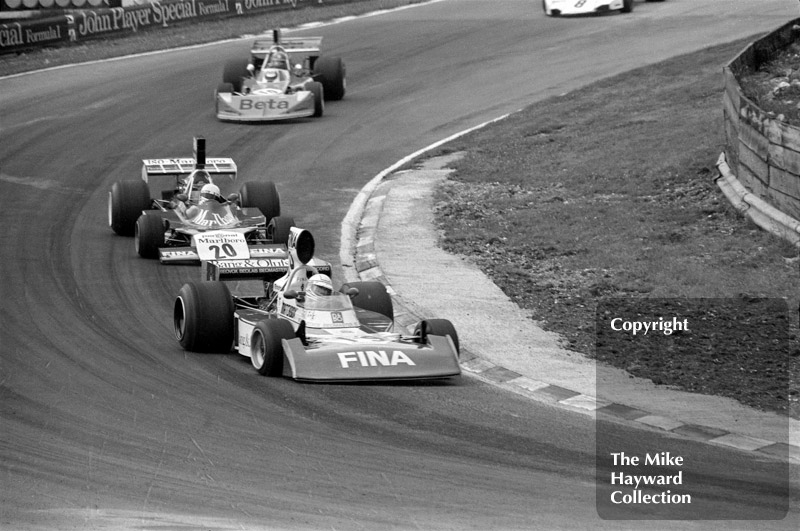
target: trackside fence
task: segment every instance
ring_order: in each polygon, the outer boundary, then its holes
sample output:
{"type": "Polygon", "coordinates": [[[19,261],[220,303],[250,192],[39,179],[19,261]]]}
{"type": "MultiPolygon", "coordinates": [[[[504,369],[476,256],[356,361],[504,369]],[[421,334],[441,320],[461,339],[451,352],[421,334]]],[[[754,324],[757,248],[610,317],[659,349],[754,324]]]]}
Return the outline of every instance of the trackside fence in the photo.
{"type": "Polygon", "coordinates": [[[232,17],[258,15],[266,12],[293,9],[301,9],[357,2],[363,0],[157,0],[150,3],[125,7],[106,7],[54,10],[53,16],[8,20],[0,24],[0,54],[14,53],[41,47],[56,47],[79,43],[98,38],[120,38],[142,31],[154,31],[163,30],[177,24],[232,17]]]}
{"type": "Polygon", "coordinates": [[[800,38],[800,19],[795,19],[749,45],[735,58],[723,68],[724,87],[723,102],[724,125],[726,141],[724,156],[726,164],[750,193],[796,220],[800,218],[800,128],[788,124],[769,115],[743,94],[738,79],[747,74],[756,71],[763,65],[773,59],[791,43],[800,38]]]}

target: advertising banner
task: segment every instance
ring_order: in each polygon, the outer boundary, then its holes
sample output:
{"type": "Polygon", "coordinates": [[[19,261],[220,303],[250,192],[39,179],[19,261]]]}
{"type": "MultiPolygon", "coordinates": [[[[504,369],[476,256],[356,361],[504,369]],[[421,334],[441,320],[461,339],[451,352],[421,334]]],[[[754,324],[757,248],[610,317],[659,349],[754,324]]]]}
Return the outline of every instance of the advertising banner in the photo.
{"type": "Polygon", "coordinates": [[[361,0],[161,0],[132,2],[127,0],[0,0],[13,3],[53,2],[57,6],[78,2],[83,5],[79,10],[61,6],[57,11],[62,14],[44,19],[22,18],[0,24],[0,54],[43,46],[55,46],[97,38],[108,38],[121,37],[144,30],[168,28],[177,24],[235,16],[246,16],[276,10],[295,9],[353,2],[361,0]],[[122,5],[126,7],[112,7],[122,5]]]}
{"type": "Polygon", "coordinates": [[[62,15],[50,18],[36,19],[22,19],[18,21],[9,21],[5,23],[0,23],[0,53],[11,52],[38,47],[62,45],[68,42],[70,27],[68,17],[62,15]]]}

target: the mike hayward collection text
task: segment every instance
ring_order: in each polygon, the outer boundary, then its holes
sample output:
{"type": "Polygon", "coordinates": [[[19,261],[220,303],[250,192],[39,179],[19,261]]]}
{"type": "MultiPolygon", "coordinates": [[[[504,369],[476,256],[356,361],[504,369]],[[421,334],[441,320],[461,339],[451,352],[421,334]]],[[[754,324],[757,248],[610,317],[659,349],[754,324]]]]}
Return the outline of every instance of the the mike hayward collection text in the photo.
{"type": "Polygon", "coordinates": [[[684,460],[682,456],[674,456],[669,452],[647,453],[644,457],[628,455],[623,452],[610,453],[613,460],[613,466],[622,469],[612,471],[610,477],[610,485],[615,486],[629,487],[625,490],[613,490],[611,494],[611,502],[615,504],[692,504],[691,495],[685,494],[673,493],[671,489],[662,489],[666,486],[679,486],[684,484],[683,470],[684,460]],[[649,467],[673,467],[677,469],[675,474],[657,474],[653,475],[628,473],[626,467],[649,467]],[[642,488],[646,488],[651,492],[646,493],[642,488]]]}

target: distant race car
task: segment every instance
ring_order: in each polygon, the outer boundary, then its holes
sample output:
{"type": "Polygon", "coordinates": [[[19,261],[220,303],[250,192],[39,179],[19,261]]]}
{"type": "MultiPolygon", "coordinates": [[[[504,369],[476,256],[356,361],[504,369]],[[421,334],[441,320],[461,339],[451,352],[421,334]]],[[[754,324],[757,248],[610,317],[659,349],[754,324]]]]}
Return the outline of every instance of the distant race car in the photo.
{"type": "Polygon", "coordinates": [[[282,38],[279,30],[274,30],[271,39],[255,40],[249,59],[229,61],[225,66],[222,81],[215,93],[217,119],[239,121],[266,121],[323,116],[325,100],[341,100],[346,92],[345,66],[340,57],[319,57],[322,37],[282,38]]]}
{"type": "Polygon", "coordinates": [[[236,180],[237,166],[231,158],[205,158],[205,138],[195,137],[194,142],[194,158],[143,159],[142,180],[114,182],[109,193],[108,206],[109,225],[118,235],[133,236],[137,253],[144,258],[159,258],[162,263],[195,262],[210,258],[236,258],[269,257],[273,251],[269,244],[287,242],[294,219],[281,214],[280,199],[274,183],[270,181],[255,181],[245,183],[238,192],[223,196],[221,188],[236,180]],[[160,192],[161,199],[151,199],[151,190],[160,192]]]}
{"type": "Polygon", "coordinates": [[[549,16],[589,14],[607,12],[617,10],[623,13],[629,13],[633,11],[634,7],[634,0],[542,0],[543,11],[549,16]]]}
{"type": "Polygon", "coordinates": [[[188,351],[219,352],[235,351],[249,358],[257,371],[263,375],[288,377],[299,380],[330,381],[438,379],[460,375],[458,335],[450,321],[439,319],[423,320],[416,325],[412,334],[404,334],[394,330],[392,301],[383,284],[376,282],[356,282],[343,285],[335,292],[330,281],[331,264],[314,258],[314,240],[310,232],[294,227],[286,247],[274,245],[275,253],[271,259],[231,260],[204,260],[202,268],[204,281],[187,283],[180,290],[174,304],[173,315],[175,335],[181,346],[188,351]]]}

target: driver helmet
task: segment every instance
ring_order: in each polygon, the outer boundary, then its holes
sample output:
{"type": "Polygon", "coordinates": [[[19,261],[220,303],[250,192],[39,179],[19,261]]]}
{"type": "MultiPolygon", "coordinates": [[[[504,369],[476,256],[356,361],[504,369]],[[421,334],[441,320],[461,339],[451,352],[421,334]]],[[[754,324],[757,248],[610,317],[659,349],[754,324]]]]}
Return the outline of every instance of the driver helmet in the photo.
{"type": "Polygon", "coordinates": [[[216,185],[212,184],[205,184],[200,191],[200,202],[201,204],[205,203],[209,201],[216,201],[221,203],[222,201],[220,190],[216,185]]]}
{"type": "Polygon", "coordinates": [[[333,289],[331,281],[328,276],[321,274],[314,274],[309,279],[305,289],[306,297],[313,297],[331,296],[333,293],[333,289]]]}
{"type": "Polygon", "coordinates": [[[267,68],[264,73],[264,77],[266,82],[276,82],[278,77],[278,71],[272,68],[267,68]]]}
{"type": "Polygon", "coordinates": [[[271,54],[270,55],[267,63],[267,67],[288,70],[289,66],[288,56],[285,52],[281,51],[276,51],[271,54]]]}

